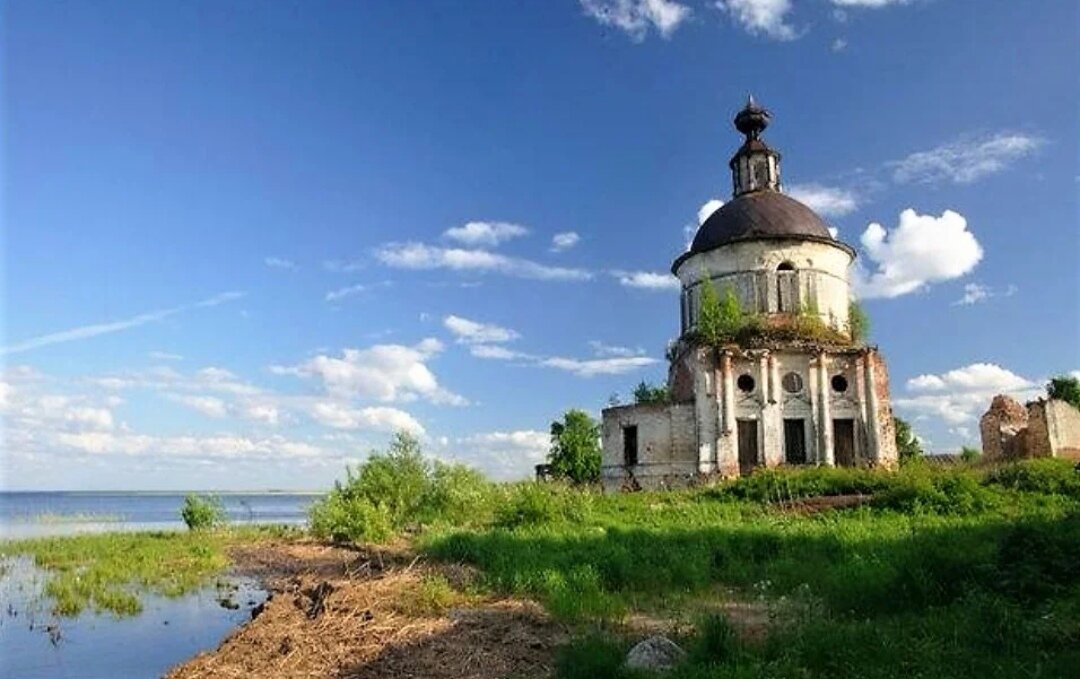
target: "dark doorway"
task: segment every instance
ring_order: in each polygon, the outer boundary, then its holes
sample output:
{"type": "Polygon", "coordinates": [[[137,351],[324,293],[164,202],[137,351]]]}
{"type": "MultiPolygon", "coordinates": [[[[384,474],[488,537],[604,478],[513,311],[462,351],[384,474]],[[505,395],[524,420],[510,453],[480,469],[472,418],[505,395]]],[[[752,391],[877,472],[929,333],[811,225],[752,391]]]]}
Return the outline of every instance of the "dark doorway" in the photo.
{"type": "Polygon", "coordinates": [[[805,441],[805,420],[801,419],[784,419],[784,431],[785,459],[788,464],[805,464],[807,460],[805,441]]]}
{"type": "Polygon", "coordinates": [[[624,466],[634,466],[638,464],[638,427],[635,425],[623,426],[624,462],[624,466]]]}
{"type": "Polygon", "coordinates": [[[747,475],[758,465],[758,433],[756,420],[737,420],[738,454],[740,475],[747,475]]]}
{"type": "Polygon", "coordinates": [[[837,466],[855,466],[854,419],[834,419],[833,424],[834,462],[837,466]]]}

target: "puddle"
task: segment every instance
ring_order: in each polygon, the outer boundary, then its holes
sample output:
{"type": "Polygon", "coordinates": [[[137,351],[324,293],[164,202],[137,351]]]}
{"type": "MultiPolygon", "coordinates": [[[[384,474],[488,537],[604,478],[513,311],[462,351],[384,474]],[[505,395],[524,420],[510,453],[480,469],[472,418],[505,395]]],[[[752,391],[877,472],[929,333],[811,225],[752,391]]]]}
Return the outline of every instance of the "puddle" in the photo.
{"type": "Polygon", "coordinates": [[[118,618],[110,613],[99,614],[86,612],[76,618],[64,618],[51,614],[51,602],[41,594],[46,575],[25,558],[8,558],[0,567],[0,677],[14,679],[149,679],[159,677],[171,667],[203,650],[214,649],[233,628],[251,619],[251,608],[264,601],[266,594],[254,580],[239,578],[220,578],[221,586],[215,583],[180,598],[142,595],[143,611],[134,617],[118,618]]]}

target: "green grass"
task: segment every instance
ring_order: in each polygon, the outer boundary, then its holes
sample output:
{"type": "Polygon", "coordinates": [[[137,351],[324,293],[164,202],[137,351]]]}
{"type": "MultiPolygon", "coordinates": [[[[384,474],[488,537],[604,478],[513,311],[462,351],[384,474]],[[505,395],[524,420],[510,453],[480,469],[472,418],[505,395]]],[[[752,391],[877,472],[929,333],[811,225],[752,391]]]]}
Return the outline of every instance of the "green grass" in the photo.
{"type": "Polygon", "coordinates": [[[234,542],[255,540],[281,532],[274,528],[236,528],[218,531],[184,532],[125,532],[28,539],[0,543],[0,554],[29,556],[46,574],[44,593],[53,603],[54,612],[64,616],[75,616],[88,609],[123,616],[135,615],[142,610],[141,595],[148,593],[174,597],[181,596],[204,585],[228,566],[227,547],[234,542]]]}
{"type": "MultiPolygon", "coordinates": [[[[429,531],[419,542],[435,558],[472,564],[481,570],[484,584],[492,590],[537,598],[555,615],[589,628],[604,629],[630,611],[709,613],[726,597],[761,601],[780,613],[766,643],[748,645],[709,637],[709,626],[683,643],[696,650],[675,677],[840,677],[1069,676],[1067,670],[1080,664],[1080,495],[1071,464],[1059,461],[1038,461],[987,473],[970,467],[944,470],[918,465],[895,474],[856,470],[770,471],[710,490],[610,495],[536,486],[508,498],[489,525],[429,531]],[[870,506],[803,516],[778,509],[791,498],[854,492],[874,494],[870,506]]],[[[566,651],[559,676],[631,677],[620,662],[631,639],[587,633],[566,651]]]]}

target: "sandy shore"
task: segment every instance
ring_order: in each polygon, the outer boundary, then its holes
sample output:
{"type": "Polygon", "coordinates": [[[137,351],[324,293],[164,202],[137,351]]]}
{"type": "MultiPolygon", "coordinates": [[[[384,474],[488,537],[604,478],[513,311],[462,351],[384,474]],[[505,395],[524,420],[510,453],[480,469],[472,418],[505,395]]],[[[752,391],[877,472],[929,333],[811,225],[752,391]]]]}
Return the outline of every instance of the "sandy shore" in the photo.
{"type": "Polygon", "coordinates": [[[234,550],[235,572],[260,578],[271,593],[269,601],[253,611],[253,619],[230,634],[216,650],[202,653],[169,671],[166,679],[189,679],[247,677],[304,678],[385,678],[426,677],[455,679],[550,676],[556,648],[568,639],[567,631],[533,602],[487,597],[468,593],[475,573],[462,566],[427,563],[404,548],[355,549],[331,546],[311,541],[266,543],[234,550]]]}

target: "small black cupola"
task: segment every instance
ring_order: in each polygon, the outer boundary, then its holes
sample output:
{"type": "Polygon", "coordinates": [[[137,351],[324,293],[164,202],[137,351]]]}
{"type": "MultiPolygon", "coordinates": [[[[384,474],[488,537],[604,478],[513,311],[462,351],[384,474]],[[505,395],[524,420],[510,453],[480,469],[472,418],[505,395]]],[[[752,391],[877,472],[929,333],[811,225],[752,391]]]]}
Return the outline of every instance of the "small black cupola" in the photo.
{"type": "Polygon", "coordinates": [[[733,178],[733,194],[737,196],[756,191],[767,190],[780,191],[780,154],[769,147],[759,138],[770,122],[770,114],[750,96],[746,105],[734,118],[734,124],[737,130],[746,136],[745,141],[729,162],[733,178]]]}

